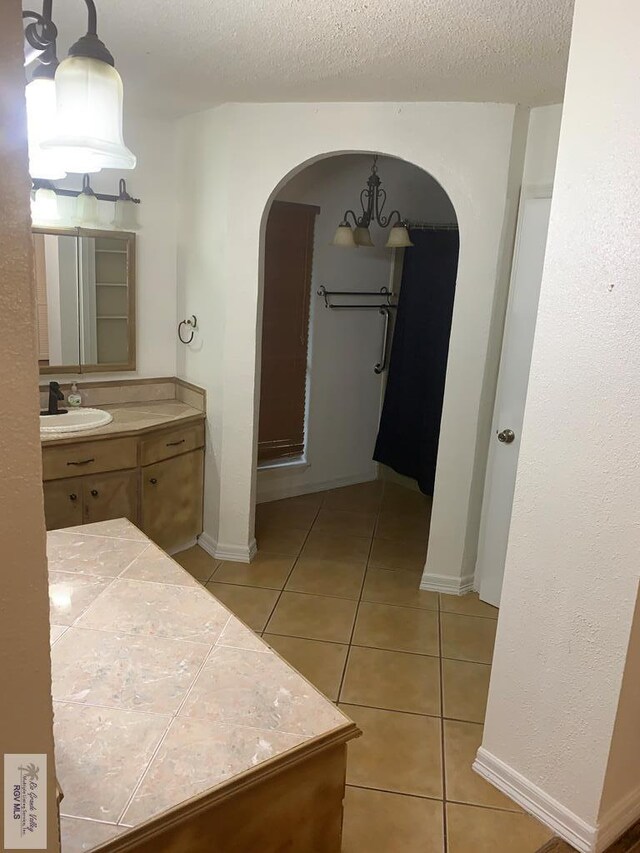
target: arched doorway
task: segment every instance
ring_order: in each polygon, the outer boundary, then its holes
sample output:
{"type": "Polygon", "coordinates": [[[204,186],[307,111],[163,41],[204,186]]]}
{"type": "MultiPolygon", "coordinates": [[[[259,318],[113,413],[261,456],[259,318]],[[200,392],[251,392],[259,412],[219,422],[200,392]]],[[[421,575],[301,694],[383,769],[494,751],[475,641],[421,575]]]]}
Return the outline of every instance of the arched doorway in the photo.
{"type": "MultiPolygon", "coordinates": [[[[402,280],[403,252],[384,248],[389,231],[372,224],[373,247],[346,250],[330,245],[333,234],[347,207],[355,207],[371,168],[371,153],[363,152],[327,154],[292,171],[275,188],[264,211],[261,232],[261,288],[264,282],[269,217],[276,209],[291,217],[297,204],[302,217],[306,205],[317,213],[312,243],[313,257],[309,278],[303,286],[307,291],[308,348],[305,369],[297,374],[298,385],[290,394],[304,403],[295,407],[304,417],[304,445],[301,450],[299,437],[281,457],[266,458],[258,450],[260,430],[256,430],[256,458],[262,456],[255,483],[258,501],[270,501],[375,480],[378,472],[373,456],[388,372],[373,369],[381,362],[386,319],[375,309],[381,300],[375,297],[333,298],[339,310],[327,310],[318,290],[374,293],[386,288],[397,295],[402,280]],[[341,310],[348,302],[355,303],[350,310],[341,310]]],[[[382,155],[377,166],[389,199],[385,214],[398,207],[405,218],[421,227],[414,229],[415,242],[422,243],[424,236],[441,229],[445,234],[458,226],[455,211],[443,187],[422,169],[403,160],[382,155]]],[[[279,389],[286,371],[274,374],[275,357],[282,356],[282,341],[291,322],[282,293],[263,293],[268,326],[258,357],[272,348],[278,351],[266,369],[271,382],[276,374],[279,389]]],[[[434,436],[432,487],[444,381],[453,296],[451,289],[451,304],[444,308],[444,359],[440,367],[440,387],[430,405],[434,436]]],[[[392,467],[405,473],[405,468],[394,458],[389,468],[381,467],[384,478],[411,485],[392,473],[392,467]]],[[[443,336],[436,323],[429,330],[427,316],[424,336],[443,336]]],[[[416,258],[431,250],[420,245],[406,251],[416,258]]],[[[263,372],[261,424],[265,423],[265,377],[263,372]]],[[[419,264],[413,262],[413,278],[421,276],[419,264]]],[[[287,263],[291,260],[290,244],[283,248],[287,263]]],[[[455,289],[456,243],[452,276],[455,289]]],[[[414,561],[424,560],[415,548],[414,561]]],[[[391,433],[387,416],[387,445],[391,433]]]]}

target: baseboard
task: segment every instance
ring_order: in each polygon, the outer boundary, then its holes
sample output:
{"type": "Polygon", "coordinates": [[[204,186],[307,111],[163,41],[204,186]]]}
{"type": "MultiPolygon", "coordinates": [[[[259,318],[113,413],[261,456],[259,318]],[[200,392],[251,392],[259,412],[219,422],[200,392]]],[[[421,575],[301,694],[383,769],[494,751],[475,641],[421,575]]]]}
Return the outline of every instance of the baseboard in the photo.
{"type": "MultiPolygon", "coordinates": [[[[374,469],[370,471],[351,476],[312,483],[286,481],[270,483],[268,487],[260,488],[260,476],[258,482],[258,503],[264,503],[307,494],[325,491],[372,481],[376,479],[376,473],[374,469]]],[[[273,474],[278,469],[268,469],[268,474],[273,474]]]]}
{"type": "Polygon", "coordinates": [[[419,586],[421,590],[437,592],[460,596],[472,591],[474,584],[474,575],[467,575],[460,577],[456,577],[431,573],[424,573],[419,586]]]}
{"type": "Polygon", "coordinates": [[[602,848],[596,846],[597,829],[587,823],[509,766],[494,756],[481,746],[472,768],[480,775],[545,825],[581,853],[594,853],[602,848]]]}
{"type": "Polygon", "coordinates": [[[216,559],[220,560],[247,563],[251,562],[257,551],[257,544],[255,538],[246,546],[238,545],[222,544],[206,533],[202,533],[198,539],[198,544],[209,554],[216,559]]]}
{"type": "Polygon", "coordinates": [[[171,557],[194,546],[198,543],[198,538],[194,537],[185,543],[173,548],[167,552],[171,557]]]}
{"type": "Polygon", "coordinates": [[[638,786],[603,816],[598,823],[596,853],[602,853],[617,840],[634,824],[640,819],[640,786],[638,786]]]}

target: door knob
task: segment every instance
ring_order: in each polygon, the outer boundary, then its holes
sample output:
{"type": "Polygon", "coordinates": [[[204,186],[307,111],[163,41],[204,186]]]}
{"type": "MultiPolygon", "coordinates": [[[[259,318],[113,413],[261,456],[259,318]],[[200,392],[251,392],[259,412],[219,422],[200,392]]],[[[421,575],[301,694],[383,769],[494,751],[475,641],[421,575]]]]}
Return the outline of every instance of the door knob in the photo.
{"type": "Polygon", "coordinates": [[[508,444],[513,442],[515,438],[515,434],[513,430],[509,429],[504,429],[497,433],[498,440],[503,443],[508,444]]]}

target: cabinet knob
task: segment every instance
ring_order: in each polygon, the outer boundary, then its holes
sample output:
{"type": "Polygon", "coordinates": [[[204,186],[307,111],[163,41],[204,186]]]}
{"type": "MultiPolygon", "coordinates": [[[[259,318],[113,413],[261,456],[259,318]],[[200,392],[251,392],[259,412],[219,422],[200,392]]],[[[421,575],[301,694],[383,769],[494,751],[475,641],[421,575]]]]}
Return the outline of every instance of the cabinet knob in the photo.
{"type": "Polygon", "coordinates": [[[96,489],[92,489],[91,492],[90,492],[93,497],[97,497],[99,493],[98,492],[96,489]]]}
{"type": "Polygon", "coordinates": [[[157,478],[151,478],[149,482],[153,485],[156,485],[158,481],[157,482],[157,478]]]}
{"type": "Polygon", "coordinates": [[[73,493],[72,492],[69,496],[69,499],[72,501],[76,501],[77,499],[77,494],[73,493]]]}

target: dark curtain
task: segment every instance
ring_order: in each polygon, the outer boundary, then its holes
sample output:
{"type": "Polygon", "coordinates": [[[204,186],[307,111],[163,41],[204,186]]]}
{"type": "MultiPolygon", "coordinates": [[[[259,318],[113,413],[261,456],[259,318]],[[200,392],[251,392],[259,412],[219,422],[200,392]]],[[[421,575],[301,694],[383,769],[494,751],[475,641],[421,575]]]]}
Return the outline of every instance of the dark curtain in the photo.
{"type": "Polygon", "coordinates": [[[389,466],[397,472],[415,479],[423,493],[432,495],[434,483],[450,333],[458,263],[459,235],[457,230],[415,230],[410,231],[414,247],[405,250],[403,271],[384,402],[374,456],[374,460],[389,466]]]}

